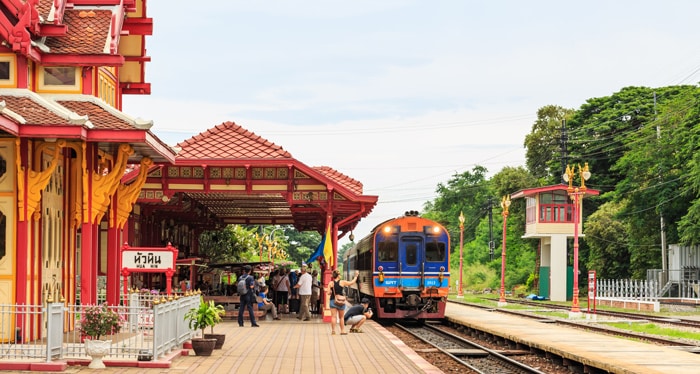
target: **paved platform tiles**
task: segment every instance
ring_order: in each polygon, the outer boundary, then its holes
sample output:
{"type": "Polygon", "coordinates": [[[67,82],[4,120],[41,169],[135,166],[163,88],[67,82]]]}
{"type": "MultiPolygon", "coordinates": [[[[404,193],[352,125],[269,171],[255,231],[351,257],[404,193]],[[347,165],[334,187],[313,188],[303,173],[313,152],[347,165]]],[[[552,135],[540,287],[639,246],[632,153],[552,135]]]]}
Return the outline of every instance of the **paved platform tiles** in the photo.
{"type": "MultiPolygon", "coordinates": [[[[197,357],[191,349],[188,355],[172,355],[169,368],[145,368],[111,367],[99,370],[100,373],[198,373],[339,373],[400,373],[404,374],[419,373],[437,374],[442,372],[409,348],[380,325],[373,321],[369,321],[363,325],[363,333],[340,335],[338,325],[336,335],[330,335],[330,323],[324,323],[321,317],[315,317],[306,322],[297,320],[293,315],[282,315],[282,320],[277,321],[267,320],[260,321],[261,328],[252,328],[247,317],[245,327],[239,327],[236,321],[227,321],[216,326],[215,333],[226,333],[226,342],[221,350],[216,350],[210,357],[197,357]]],[[[68,366],[63,373],[74,373],[95,372],[85,366],[68,366]]]]}
{"type": "Polygon", "coordinates": [[[654,373],[673,374],[700,373],[700,355],[670,348],[587,332],[582,330],[549,324],[496,312],[449,303],[446,310],[446,319],[486,331],[494,335],[501,336],[579,362],[585,362],[592,366],[599,367],[611,373],[639,374],[654,373]]]}

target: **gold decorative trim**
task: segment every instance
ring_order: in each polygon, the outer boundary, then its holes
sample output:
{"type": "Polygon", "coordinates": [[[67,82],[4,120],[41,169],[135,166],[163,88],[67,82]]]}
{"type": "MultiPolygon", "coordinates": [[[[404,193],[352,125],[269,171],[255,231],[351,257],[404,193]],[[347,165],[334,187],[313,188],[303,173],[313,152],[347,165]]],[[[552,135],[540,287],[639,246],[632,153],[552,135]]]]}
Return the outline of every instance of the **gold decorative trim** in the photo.
{"type": "Polygon", "coordinates": [[[93,223],[98,224],[101,220],[111,202],[112,197],[116,191],[120,184],[120,180],[125,171],[129,155],[133,154],[134,150],[129,144],[121,144],[117,152],[117,158],[112,170],[105,176],[100,173],[94,172],[92,176],[93,182],[92,199],[93,197],[91,219],[93,223]]]}
{"type": "Polygon", "coordinates": [[[27,217],[32,217],[37,220],[41,216],[34,213],[40,213],[39,211],[41,200],[41,193],[46,187],[50,181],[53,173],[61,159],[61,151],[66,145],[66,140],[60,140],[54,143],[44,143],[39,146],[35,152],[41,153],[45,147],[53,146],[53,158],[44,171],[38,171],[30,170],[27,179],[28,190],[27,191],[27,217]]]}
{"type": "Polygon", "coordinates": [[[123,228],[124,224],[126,223],[134,205],[148,176],[148,169],[154,163],[149,157],[144,157],[140,163],[139,173],[135,181],[129,185],[120,184],[117,191],[117,220],[116,225],[112,226],[119,229],[123,228]]]}

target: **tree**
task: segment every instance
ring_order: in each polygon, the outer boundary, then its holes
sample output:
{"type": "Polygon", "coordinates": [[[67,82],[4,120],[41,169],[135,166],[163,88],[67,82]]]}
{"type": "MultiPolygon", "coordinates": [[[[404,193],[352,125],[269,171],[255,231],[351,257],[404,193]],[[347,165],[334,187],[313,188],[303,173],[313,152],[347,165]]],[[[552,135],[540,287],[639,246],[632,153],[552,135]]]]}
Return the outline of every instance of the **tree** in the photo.
{"type": "Polygon", "coordinates": [[[471,172],[467,171],[460,174],[456,174],[445,184],[439,183],[436,189],[437,197],[424,205],[424,216],[443,224],[451,233],[455,232],[459,233],[458,218],[461,211],[466,216],[464,235],[464,242],[473,240],[476,226],[485,213],[489,196],[493,196],[486,178],[487,169],[478,165],[473,167],[471,172]]]}
{"type": "Polygon", "coordinates": [[[574,109],[567,109],[554,105],[548,105],[537,110],[537,118],[532,127],[530,134],[526,135],[524,145],[526,148],[526,164],[531,174],[538,178],[547,178],[561,174],[561,163],[557,161],[561,158],[562,133],[561,129],[563,121],[571,117],[574,113],[574,109]]]}
{"type": "Polygon", "coordinates": [[[250,254],[257,250],[257,243],[254,237],[254,230],[245,228],[239,225],[228,225],[220,230],[206,231],[199,235],[199,255],[208,259],[210,263],[240,262],[250,260],[250,254]]]}
{"type": "Polygon", "coordinates": [[[625,222],[615,218],[623,203],[609,202],[604,204],[595,212],[587,218],[584,230],[586,242],[589,248],[588,256],[585,262],[588,269],[596,270],[597,278],[618,279],[625,279],[630,277],[630,253],[627,240],[629,236],[629,227],[625,222]]]}

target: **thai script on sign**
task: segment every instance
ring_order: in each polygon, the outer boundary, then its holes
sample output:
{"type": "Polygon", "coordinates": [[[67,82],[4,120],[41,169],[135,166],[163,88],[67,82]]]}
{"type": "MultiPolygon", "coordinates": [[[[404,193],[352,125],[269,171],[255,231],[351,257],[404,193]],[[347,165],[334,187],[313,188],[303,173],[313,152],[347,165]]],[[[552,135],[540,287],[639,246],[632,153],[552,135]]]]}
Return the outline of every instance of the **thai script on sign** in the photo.
{"type": "Polygon", "coordinates": [[[163,269],[174,268],[173,257],[173,253],[170,251],[127,251],[122,252],[122,263],[124,268],[133,269],[163,269]]]}

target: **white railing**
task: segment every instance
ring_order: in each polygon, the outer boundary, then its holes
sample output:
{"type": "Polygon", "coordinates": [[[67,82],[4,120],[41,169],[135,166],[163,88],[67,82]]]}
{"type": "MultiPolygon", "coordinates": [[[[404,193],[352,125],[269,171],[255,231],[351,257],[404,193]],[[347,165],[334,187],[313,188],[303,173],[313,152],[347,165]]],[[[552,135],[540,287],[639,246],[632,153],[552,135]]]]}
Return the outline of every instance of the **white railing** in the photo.
{"type": "Polygon", "coordinates": [[[606,298],[628,300],[651,301],[658,301],[658,293],[660,289],[659,282],[655,280],[612,279],[598,279],[596,282],[596,297],[599,299],[606,298]]]}
{"type": "MultiPolygon", "coordinates": [[[[50,361],[54,359],[88,359],[84,347],[84,338],[80,330],[80,316],[86,306],[57,303],[48,303],[44,305],[29,306],[25,305],[0,305],[0,368],[2,360],[27,360],[50,361]]],[[[104,359],[117,359],[154,360],[181,346],[184,342],[194,337],[197,332],[190,329],[183,316],[190,310],[199,306],[200,296],[196,295],[166,300],[162,295],[159,300],[154,295],[145,297],[139,293],[129,294],[129,301],[126,305],[108,307],[119,314],[124,323],[119,333],[111,335],[112,345],[109,353],[104,359]]]]}

